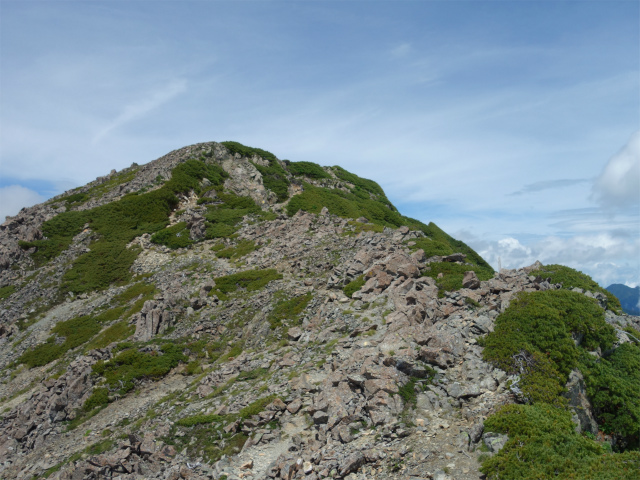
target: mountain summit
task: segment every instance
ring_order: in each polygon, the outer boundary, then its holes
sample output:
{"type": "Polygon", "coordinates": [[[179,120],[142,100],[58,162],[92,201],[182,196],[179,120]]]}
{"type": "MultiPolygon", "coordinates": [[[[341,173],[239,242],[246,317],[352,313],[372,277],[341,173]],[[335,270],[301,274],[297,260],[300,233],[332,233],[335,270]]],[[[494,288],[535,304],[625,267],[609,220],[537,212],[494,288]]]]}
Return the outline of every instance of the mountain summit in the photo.
{"type": "Polygon", "coordinates": [[[0,478],[118,479],[411,478],[451,479],[508,478],[637,478],[640,466],[640,320],[623,314],[617,299],[586,276],[564,266],[535,264],[524,269],[495,272],[473,249],[436,227],[401,215],[378,184],[337,167],[281,160],[269,152],[232,142],[211,142],[181,148],[143,166],[133,165],[20,212],[0,226],[0,478]]]}

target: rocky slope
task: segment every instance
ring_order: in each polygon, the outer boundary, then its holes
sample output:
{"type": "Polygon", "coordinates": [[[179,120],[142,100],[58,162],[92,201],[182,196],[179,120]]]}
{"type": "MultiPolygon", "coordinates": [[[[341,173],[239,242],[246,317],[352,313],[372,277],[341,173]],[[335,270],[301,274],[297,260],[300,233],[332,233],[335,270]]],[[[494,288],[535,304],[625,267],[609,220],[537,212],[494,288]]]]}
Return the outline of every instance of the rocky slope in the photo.
{"type": "MultiPolygon", "coordinates": [[[[266,152],[243,150],[235,144],[208,143],[187,147],[141,167],[136,165],[23,211],[0,226],[0,369],[0,478],[157,478],[161,479],[278,478],[389,478],[482,479],[479,461],[502,448],[508,436],[484,431],[483,421],[501,406],[519,401],[518,378],[483,361],[482,340],[519,292],[539,292],[564,288],[532,273],[542,265],[492,274],[473,251],[437,229],[399,216],[375,186],[335,169],[281,162],[266,152]],[[134,252],[125,275],[97,288],[84,288],[88,277],[81,273],[108,234],[99,224],[100,209],[161,191],[188,160],[219,167],[217,178],[211,171],[190,188],[173,190],[175,198],[162,225],[139,227],[126,241],[126,249],[98,264],[100,271],[110,270],[130,252],[134,252]],[[372,215],[352,217],[329,191],[350,202],[355,194],[364,201],[355,211],[372,215]],[[82,222],[62,235],[47,222],[58,217],[71,225],[75,214],[82,222]],[[37,256],[51,249],[50,239],[59,238],[59,252],[46,258],[37,256]],[[458,275],[461,285],[448,290],[446,280],[458,275]],[[294,198],[302,207],[293,212],[294,198]]],[[[578,373],[570,378],[568,394],[578,430],[599,432],[578,373]]],[[[606,311],[605,319],[618,330],[618,344],[633,341],[625,327],[640,328],[638,319],[606,311]]],[[[603,293],[576,289],[581,294],[608,306],[603,293]]]]}

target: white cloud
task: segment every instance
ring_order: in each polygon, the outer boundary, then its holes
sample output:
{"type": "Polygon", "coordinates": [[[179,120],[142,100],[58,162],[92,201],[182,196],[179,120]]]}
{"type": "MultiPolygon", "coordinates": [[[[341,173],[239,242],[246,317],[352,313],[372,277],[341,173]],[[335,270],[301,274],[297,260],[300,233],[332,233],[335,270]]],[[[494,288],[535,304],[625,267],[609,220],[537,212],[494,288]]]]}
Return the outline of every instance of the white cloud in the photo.
{"type": "Polygon", "coordinates": [[[608,233],[580,235],[567,238],[552,236],[543,237],[527,245],[512,236],[495,241],[474,238],[464,231],[456,234],[471,246],[497,270],[500,263],[503,268],[513,269],[531,265],[537,260],[545,264],[562,264],[586,273],[603,286],[607,286],[612,283],[620,283],[620,278],[640,278],[640,238],[619,237],[608,233]]]}
{"type": "Polygon", "coordinates": [[[602,207],[609,209],[635,207],[640,206],[640,131],[638,131],[631,138],[625,147],[610,159],[604,169],[595,182],[593,189],[593,197],[602,207]]]}
{"type": "Polygon", "coordinates": [[[12,186],[0,187],[0,223],[3,223],[6,216],[12,216],[17,214],[21,208],[39,203],[40,203],[46,199],[36,192],[27,188],[17,185],[10,185],[12,186]]]}
{"type": "Polygon", "coordinates": [[[176,96],[186,91],[186,81],[182,79],[174,81],[153,92],[145,98],[124,107],[122,113],[104,127],[93,137],[92,142],[97,143],[113,130],[136,119],[141,117],[165,103],[169,101],[176,96]]]}

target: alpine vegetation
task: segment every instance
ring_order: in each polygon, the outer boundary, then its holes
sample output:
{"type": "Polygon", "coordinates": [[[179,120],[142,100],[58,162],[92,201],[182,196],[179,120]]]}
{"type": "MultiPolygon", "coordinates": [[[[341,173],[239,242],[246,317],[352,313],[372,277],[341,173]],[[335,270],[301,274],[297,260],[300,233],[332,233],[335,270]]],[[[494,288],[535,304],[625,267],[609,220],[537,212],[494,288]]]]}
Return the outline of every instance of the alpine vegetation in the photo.
{"type": "Polygon", "coordinates": [[[233,142],[212,142],[183,147],[145,165],[136,164],[24,210],[0,227],[0,478],[33,479],[319,479],[323,478],[540,479],[637,479],[640,475],[640,318],[624,314],[618,299],[585,275],[562,265],[535,264],[522,269],[497,272],[477,253],[436,226],[401,215],[375,181],[360,177],[340,167],[279,159],[270,152],[233,142]]]}

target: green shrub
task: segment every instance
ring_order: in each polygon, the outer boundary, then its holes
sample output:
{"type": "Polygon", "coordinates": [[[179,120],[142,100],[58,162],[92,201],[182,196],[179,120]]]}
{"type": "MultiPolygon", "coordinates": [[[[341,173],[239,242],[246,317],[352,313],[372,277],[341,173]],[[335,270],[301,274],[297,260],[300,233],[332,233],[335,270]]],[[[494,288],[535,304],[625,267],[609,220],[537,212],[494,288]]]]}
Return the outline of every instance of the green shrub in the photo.
{"type": "Polygon", "coordinates": [[[87,345],[86,350],[99,349],[104,348],[115,342],[119,342],[128,338],[135,332],[135,326],[129,324],[127,320],[116,323],[102,332],[87,345]]]}
{"type": "Polygon", "coordinates": [[[288,199],[288,189],[289,183],[286,172],[272,153],[258,148],[248,147],[237,142],[227,141],[222,143],[232,154],[237,153],[250,159],[255,155],[269,161],[269,166],[265,166],[255,163],[253,163],[257,170],[261,173],[264,186],[275,193],[279,202],[282,202],[288,199]]]}
{"type": "Polygon", "coordinates": [[[404,385],[399,388],[398,394],[402,398],[404,402],[405,408],[410,407],[415,407],[417,403],[417,394],[415,388],[418,379],[412,376],[409,381],[404,385]]]}
{"type": "Polygon", "coordinates": [[[216,256],[220,258],[226,258],[236,260],[234,259],[240,258],[260,248],[253,241],[249,240],[240,240],[237,245],[220,250],[217,251],[216,256]]]}
{"type": "Polygon", "coordinates": [[[311,162],[301,161],[299,162],[290,162],[287,166],[288,170],[295,176],[305,176],[311,178],[317,179],[328,178],[332,177],[319,165],[311,162]]]}
{"type": "Polygon", "coordinates": [[[432,239],[427,237],[428,238],[420,238],[412,240],[416,244],[410,247],[409,247],[411,251],[415,251],[419,249],[423,250],[427,259],[433,256],[445,256],[450,255],[454,253],[453,248],[448,243],[441,241],[432,239]]]}
{"type": "Polygon", "coordinates": [[[488,479],[509,478],[526,480],[562,478],[591,479],[636,479],[640,465],[640,452],[628,452],[624,454],[606,455],[605,449],[597,443],[575,432],[575,426],[571,420],[571,414],[565,410],[542,403],[535,405],[507,405],[485,421],[485,431],[509,434],[509,440],[497,454],[484,460],[480,471],[487,475],[488,479]]]}
{"type": "Polygon", "coordinates": [[[16,291],[16,287],[13,285],[7,285],[0,288],[0,300],[3,300],[7,298],[11,295],[16,291]]]}
{"type": "Polygon", "coordinates": [[[62,213],[45,222],[41,228],[46,239],[21,243],[22,248],[36,248],[33,258],[37,264],[42,264],[58,255],[69,246],[74,236],[80,233],[86,224],[99,236],[98,240],[90,245],[90,251],[80,256],[63,278],[62,291],[79,293],[105,288],[114,283],[125,283],[131,278],[130,268],[138,254],[136,249],[129,250],[125,246],[137,236],[146,233],[154,233],[163,229],[167,225],[170,212],[178,202],[176,194],[192,190],[199,191],[201,178],[206,178],[215,184],[221,184],[227,175],[219,166],[192,159],[178,165],[172,170],[172,178],[160,188],[149,193],[128,195],[119,200],[85,211],[70,211],[62,213]]]}
{"type": "Polygon", "coordinates": [[[142,296],[148,298],[153,296],[157,291],[155,285],[143,282],[139,282],[132,285],[124,291],[114,296],[113,301],[121,304],[125,304],[136,298],[142,296]]]}
{"type": "Polygon", "coordinates": [[[241,419],[247,419],[262,412],[266,406],[273,402],[277,397],[277,395],[273,394],[266,397],[256,400],[240,410],[239,415],[241,419]]]}
{"type": "Polygon", "coordinates": [[[583,348],[594,350],[599,347],[605,350],[611,347],[616,340],[615,330],[604,321],[604,313],[595,300],[567,290],[549,290],[536,292],[521,292],[511,302],[508,308],[496,318],[494,332],[488,334],[485,340],[484,358],[498,367],[510,372],[516,373],[513,356],[523,350],[530,353],[537,352],[547,357],[556,364],[559,372],[565,377],[578,364],[579,352],[575,345],[572,334],[581,335],[583,348]]]}
{"type": "Polygon", "coordinates": [[[484,338],[483,358],[508,372],[521,375],[520,387],[527,402],[566,405],[566,400],[561,396],[570,370],[579,369],[584,375],[587,392],[600,427],[604,431],[617,437],[616,446],[619,450],[637,449],[640,426],[640,347],[631,343],[625,343],[603,358],[594,357],[587,352],[598,349],[608,352],[617,340],[615,330],[604,321],[604,313],[595,300],[578,293],[566,290],[549,290],[537,292],[521,292],[511,302],[508,308],[496,319],[495,330],[484,338]],[[576,338],[581,338],[580,346],[576,346],[576,338]]]}
{"type": "Polygon", "coordinates": [[[622,309],[619,300],[612,293],[601,287],[589,276],[581,272],[565,266],[556,264],[542,266],[542,268],[531,272],[532,276],[540,276],[543,278],[550,278],[552,283],[562,283],[563,287],[568,289],[579,288],[589,291],[595,292],[599,292],[606,295],[608,308],[617,313],[621,313],[622,309]]]}
{"type": "Polygon", "coordinates": [[[259,148],[249,147],[242,144],[238,142],[232,141],[225,141],[220,143],[225,146],[232,154],[238,153],[242,156],[250,158],[256,155],[270,161],[278,160],[277,159],[274,154],[265,150],[259,148]]]}
{"type": "Polygon", "coordinates": [[[428,264],[428,269],[422,272],[423,276],[428,276],[435,279],[439,292],[439,296],[444,296],[444,292],[449,291],[456,291],[462,288],[462,284],[465,272],[474,270],[479,280],[484,281],[491,279],[493,276],[493,270],[485,267],[447,262],[436,262],[428,264]],[[444,274],[441,278],[437,278],[440,273],[444,274]]]}
{"type": "Polygon", "coordinates": [[[109,403],[108,396],[108,389],[103,387],[95,389],[89,398],[85,402],[83,406],[83,411],[88,412],[96,408],[101,408],[105,406],[109,403]]]}
{"type": "Polygon", "coordinates": [[[244,371],[239,374],[236,379],[238,381],[246,381],[253,380],[264,377],[268,373],[268,369],[264,368],[258,368],[250,371],[244,371]]]}
{"type": "Polygon", "coordinates": [[[354,188],[377,196],[386,198],[383,189],[374,181],[362,178],[354,174],[347,171],[341,167],[335,165],[332,169],[335,175],[340,179],[354,185],[354,188]]]}
{"type": "Polygon", "coordinates": [[[131,277],[130,267],[138,256],[139,249],[128,249],[124,244],[117,242],[97,242],[92,245],[91,250],[78,258],[71,269],[64,274],[62,288],[66,292],[81,293],[106,288],[112,284],[123,284],[129,281],[131,277]]]}
{"type": "Polygon", "coordinates": [[[228,294],[232,293],[241,288],[247,291],[255,291],[260,289],[267,285],[270,281],[282,279],[282,275],[278,273],[275,269],[269,269],[259,270],[249,270],[226,276],[215,278],[216,286],[210,291],[210,295],[216,294],[223,299],[227,298],[228,294]]]}
{"type": "Polygon", "coordinates": [[[640,431],[640,347],[630,343],[621,344],[610,356],[598,360],[589,354],[582,354],[580,368],[584,375],[588,396],[601,429],[606,433],[615,435],[619,438],[618,447],[622,449],[638,449],[639,445],[638,438],[640,431]]]}
{"type": "Polygon", "coordinates": [[[384,230],[384,226],[370,223],[363,223],[355,221],[349,221],[348,224],[353,227],[353,231],[344,233],[347,235],[356,235],[364,231],[369,232],[369,231],[378,233],[382,233],[384,230]]]}
{"type": "Polygon", "coordinates": [[[176,421],[175,424],[181,426],[190,427],[198,425],[215,423],[219,423],[223,421],[224,417],[219,415],[213,414],[199,414],[194,416],[185,417],[176,421]]]}
{"type": "Polygon", "coordinates": [[[290,320],[293,324],[299,317],[313,297],[312,293],[308,293],[304,295],[285,300],[278,301],[269,315],[267,319],[269,322],[272,329],[275,329],[282,325],[283,320],[290,320]]]}
{"type": "Polygon", "coordinates": [[[349,298],[357,291],[363,287],[366,282],[365,276],[361,275],[344,286],[343,291],[345,295],[349,298]]]}
{"type": "Polygon", "coordinates": [[[100,325],[96,319],[90,316],[82,316],[66,321],[60,322],[50,331],[54,334],[47,341],[47,342],[25,352],[18,358],[17,362],[26,364],[30,368],[45,365],[59,358],[69,350],[79,346],[83,344],[100,331],[100,325]],[[64,339],[63,343],[56,343],[56,336],[64,339]]]}
{"type": "Polygon", "coordinates": [[[209,206],[205,215],[207,222],[206,237],[210,239],[215,238],[223,238],[231,236],[237,229],[236,225],[247,215],[255,215],[261,217],[265,215],[250,197],[243,197],[232,194],[224,193],[219,193],[218,198],[223,203],[209,206]]]}
{"type": "Polygon", "coordinates": [[[153,234],[151,238],[151,242],[164,245],[172,249],[185,248],[191,246],[194,242],[190,237],[190,231],[187,227],[186,222],[180,222],[172,226],[168,227],[153,234]]]}
{"type": "Polygon", "coordinates": [[[147,378],[157,379],[162,377],[181,362],[189,360],[182,352],[184,346],[169,343],[161,346],[161,352],[141,352],[134,348],[127,348],[123,350],[108,362],[98,361],[92,368],[95,373],[105,378],[105,383],[112,389],[118,388],[119,394],[124,394],[134,389],[136,380],[147,378]]]}

